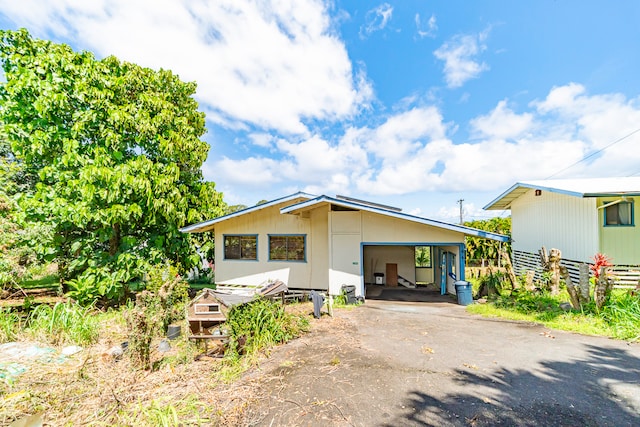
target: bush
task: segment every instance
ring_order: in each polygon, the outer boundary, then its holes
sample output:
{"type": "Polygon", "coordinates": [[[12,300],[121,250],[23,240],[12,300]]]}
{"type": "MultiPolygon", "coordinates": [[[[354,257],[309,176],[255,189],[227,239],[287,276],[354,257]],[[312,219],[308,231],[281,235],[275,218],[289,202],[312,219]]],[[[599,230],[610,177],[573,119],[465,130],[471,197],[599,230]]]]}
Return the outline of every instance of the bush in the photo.
{"type": "Polygon", "coordinates": [[[230,341],[226,355],[235,356],[245,353],[252,354],[277,344],[285,342],[299,335],[308,328],[309,324],[307,317],[301,317],[286,313],[283,306],[278,302],[266,299],[258,299],[248,303],[235,306],[229,311],[226,323],[230,332],[230,341]]]}

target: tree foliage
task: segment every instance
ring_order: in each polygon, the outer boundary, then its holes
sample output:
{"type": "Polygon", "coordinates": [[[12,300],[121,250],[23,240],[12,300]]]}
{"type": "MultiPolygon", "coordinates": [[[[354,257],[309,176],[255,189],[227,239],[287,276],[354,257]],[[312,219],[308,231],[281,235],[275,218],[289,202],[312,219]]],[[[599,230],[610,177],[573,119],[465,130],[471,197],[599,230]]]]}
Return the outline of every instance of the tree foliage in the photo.
{"type": "Polygon", "coordinates": [[[196,83],[185,83],[168,70],[156,71],[110,57],[98,60],[90,52],[75,52],[68,45],[33,39],[25,30],[0,32],[0,55],[7,82],[0,85],[0,121],[3,125],[2,133],[10,145],[12,155],[34,179],[33,186],[19,190],[18,203],[28,220],[49,224],[54,229],[48,247],[50,259],[58,263],[61,280],[91,288],[91,297],[119,297],[127,283],[140,279],[149,266],[168,260],[185,270],[199,260],[189,236],[179,232],[181,226],[220,215],[225,207],[213,183],[204,182],[201,169],[209,149],[208,144],[200,139],[205,131],[204,118],[193,98],[196,83]]]}
{"type": "MultiPolygon", "coordinates": [[[[500,246],[509,254],[511,250],[510,242],[502,243],[498,241],[475,237],[466,237],[466,246],[467,264],[471,261],[492,260],[498,259],[500,246]]],[[[487,220],[477,220],[465,222],[465,226],[485,231],[511,236],[511,218],[495,217],[487,220]]]]}

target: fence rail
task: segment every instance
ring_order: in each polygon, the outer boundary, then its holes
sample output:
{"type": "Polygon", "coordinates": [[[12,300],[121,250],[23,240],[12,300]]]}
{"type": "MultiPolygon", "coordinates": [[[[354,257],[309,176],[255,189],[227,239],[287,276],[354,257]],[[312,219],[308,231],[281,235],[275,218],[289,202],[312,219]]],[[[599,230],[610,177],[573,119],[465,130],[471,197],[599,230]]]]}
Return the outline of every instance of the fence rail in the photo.
{"type": "MultiPolygon", "coordinates": [[[[523,275],[530,270],[535,272],[535,280],[542,280],[543,269],[540,260],[540,255],[527,252],[514,250],[512,255],[514,271],[517,276],[523,275]]],[[[610,268],[611,276],[613,279],[615,288],[634,288],[640,284],[640,265],[615,265],[610,268]]],[[[571,278],[574,283],[579,283],[579,266],[584,263],[574,260],[562,259],[560,264],[567,268],[571,278]]]]}

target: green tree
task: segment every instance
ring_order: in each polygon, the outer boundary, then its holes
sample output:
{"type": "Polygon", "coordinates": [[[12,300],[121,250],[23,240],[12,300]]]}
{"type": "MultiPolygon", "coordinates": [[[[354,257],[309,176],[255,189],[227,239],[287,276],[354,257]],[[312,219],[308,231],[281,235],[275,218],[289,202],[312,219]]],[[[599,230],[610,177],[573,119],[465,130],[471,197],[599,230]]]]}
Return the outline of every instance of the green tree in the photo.
{"type": "MultiPolygon", "coordinates": [[[[493,261],[498,259],[500,246],[502,245],[502,249],[508,253],[511,253],[511,247],[509,242],[503,243],[497,241],[475,237],[466,237],[466,246],[467,264],[471,261],[493,261]]],[[[495,217],[487,220],[477,220],[465,222],[465,226],[485,231],[511,236],[511,218],[495,217]]]]}
{"type": "Polygon", "coordinates": [[[31,189],[23,189],[18,198],[19,205],[28,219],[52,225],[53,231],[49,244],[51,260],[57,262],[61,282],[85,289],[84,299],[88,301],[101,297],[114,298],[121,296],[127,283],[140,279],[150,266],[169,261],[183,270],[199,262],[191,236],[179,232],[179,227],[219,215],[223,212],[224,204],[213,183],[204,182],[201,169],[209,149],[208,144],[200,139],[205,131],[204,116],[193,97],[197,85],[183,82],[168,70],[156,71],[110,57],[98,60],[90,52],[74,52],[68,45],[33,39],[26,30],[0,32],[0,57],[7,81],[0,85],[0,122],[14,158],[37,178],[31,189]]]}

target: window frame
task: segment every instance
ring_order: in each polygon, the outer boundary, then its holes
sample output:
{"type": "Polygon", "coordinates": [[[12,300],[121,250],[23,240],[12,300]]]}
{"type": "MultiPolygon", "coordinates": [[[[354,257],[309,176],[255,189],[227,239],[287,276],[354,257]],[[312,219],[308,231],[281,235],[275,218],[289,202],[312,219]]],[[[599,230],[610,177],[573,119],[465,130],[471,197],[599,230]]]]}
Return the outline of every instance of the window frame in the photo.
{"type": "MultiPolygon", "coordinates": [[[[634,200],[627,200],[625,201],[621,201],[610,206],[606,206],[603,210],[603,227],[635,227],[634,214],[634,200]],[[610,224],[607,223],[607,211],[614,206],[616,206],[618,210],[615,212],[619,212],[619,208],[621,204],[628,205],[630,210],[629,224],[614,223],[610,224]]],[[[603,206],[609,203],[613,203],[615,201],[604,201],[603,206]]]]}
{"type": "Polygon", "coordinates": [[[224,260],[237,261],[258,261],[258,234],[223,234],[223,256],[224,260]],[[246,258],[242,256],[242,239],[251,237],[255,238],[255,258],[246,258]],[[227,250],[227,238],[240,238],[240,258],[228,257],[227,250]]]}
{"type": "MultiPolygon", "coordinates": [[[[268,234],[268,262],[294,262],[303,263],[307,261],[306,255],[307,251],[307,234],[268,234]],[[287,246],[285,249],[286,259],[274,259],[272,256],[272,238],[283,238],[288,239],[293,237],[300,237],[303,239],[302,242],[303,248],[302,259],[289,259],[289,250],[287,246]]],[[[288,247],[288,241],[287,244],[288,247]]]]}

